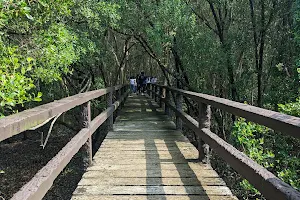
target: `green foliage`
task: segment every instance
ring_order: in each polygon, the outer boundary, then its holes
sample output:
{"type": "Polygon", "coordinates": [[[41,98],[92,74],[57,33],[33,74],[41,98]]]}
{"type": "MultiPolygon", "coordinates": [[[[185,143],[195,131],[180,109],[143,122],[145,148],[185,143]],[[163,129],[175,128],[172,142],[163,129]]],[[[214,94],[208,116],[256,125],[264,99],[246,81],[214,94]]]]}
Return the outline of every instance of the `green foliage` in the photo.
{"type": "Polygon", "coordinates": [[[29,57],[26,59],[22,56],[20,54],[17,47],[7,47],[1,42],[0,51],[0,68],[0,117],[14,112],[14,107],[19,104],[23,105],[24,103],[32,101],[41,101],[42,94],[40,92],[36,95],[30,92],[35,86],[32,79],[27,76],[32,70],[33,59],[29,57]]]}
{"type": "Polygon", "coordinates": [[[300,98],[297,98],[296,102],[289,103],[285,104],[278,104],[279,110],[281,112],[285,113],[289,115],[300,117],[300,98]]]}
{"type": "MultiPolygon", "coordinates": [[[[239,149],[250,157],[250,158],[254,160],[259,164],[266,168],[274,167],[273,162],[274,154],[272,150],[267,148],[263,146],[265,142],[264,135],[268,132],[268,128],[251,122],[247,122],[244,118],[239,118],[234,124],[231,134],[233,142],[239,149]]],[[[243,180],[240,185],[246,190],[250,192],[250,193],[259,194],[259,191],[249,184],[248,180],[243,180]]],[[[246,194],[246,196],[248,195],[250,194],[246,194]]]]}
{"type": "MultiPolygon", "coordinates": [[[[53,91],[58,93],[62,90],[55,90],[51,89],[56,83],[65,84],[64,76],[71,76],[75,67],[81,71],[85,71],[85,67],[93,66],[101,56],[102,37],[104,32],[108,26],[116,26],[120,18],[117,11],[119,7],[118,4],[110,3],[105,1],[87,0],[89,1],[77,0],[42,0],[29,2],[24,0],[4,0],[0,2],[0,80],[1,84],[0,89],[0,115],[7,115],[16,112],[27,103],[35,101],[41,101],[41,88],[43,88],[45,95],[42,97],[50,100],[59,95],[53,95],[53,91]]],[[[66,89],[67,95],[70,89],[66,89]]]]}
{"type": "MultiPolygon", "coordinates": [[[[247,122],[244,118],[239,118],[234,124],[231,137],[233,144],[239,149],[259,164],[266,168],[270,171],[278,175],[281,179],[297,189],[299,189],[300,183],[299,171],[300,167],[300,162],[297,156],[298,148],[300,143],[295,139],[290,137],[286,137],[278,133],[275,133],[269,129],[263,126],[256,124],[252,122],[247,122]]],[[[243,180],[240,184],[247,192],[245,195],[246,198],[250,195],[257,195],[261,194],[246,180],[243,180]]],[[[284,107],[282,104],[282,108],[284,107]]]]}
{"type": "Polygon", "coordinates": [[[70,72],[69,66],[73,63],[77,61],[79,58],[75,49],[76,44],[78,39],[74,33],[71,33],[66,25],[60,23],[58,24],[53,24],[46,30],[37,31],[34,36],[34,43],[38,50],[34,52],[34,56],[39,59],[37,61],[37,66],[34,71],[36,78],[40,78],[42,81],[49,82],[56,81],[61,79],[61,74],[66,74],[70,72]]]}
{"type": "Polygon", "coordinates": [[[256,161],[260,164],[264,166],[265,168],[272,167],[272,158],[274,158],[274,154],[271,150],[264,148],[263,144],[265,143],[264,136],[268,131],[268,128],[265,127],[254,123],[252,122],[246,122],[246,120],[242,118],[239,118],[234,124],[232,132],[232,138],[233,138],[236,145],[237,146],[252,159],[256,161]]]}
{"type": "MultiPolygon", "coordinates": [[[[286,137],[282,138],[282,137],[277,140],[281,145],[278,145],[279,157],[277,160],[278,164],[281,165],[281,166],[278,172],[278,176],[283,180],[288,183],[294,187],[298,189],[300,189],[300,161],[298,157],[300,152],[299,153],[300,141],[298,140],[290,137],[286,137]],[[293,154],[289,153],[291,152],[295,152],[293,154]]],[[[300,117],[300,98],[297,98],[296,102],[289,103],[285,104],[280,104],[278,105],[279,109],[280,112],[298,117],[300,117]]]]}
{"type": "Polygon", "coordinates": [[[95,85],[94,83],[93,89],[96,90],[105,88],[104,82],[102,78],[98,77],[95,79],[95,85]]]}
{"type": "MultiPolygon", "coordinates": [[[[129,71],[134,68],[149,68],[156,73],[158,63],[169,69],[168,79],[175,83],[174,74],[180,77],[185,73],[189,80],[189,86],[197,91],[227,98],[231,97],[231,89],[228,66],[232,67],[233,80],[237,90],[238,101],[257,102],[257,73],[255,54],[255,41],[253,41],[253,31],[250,26],[251,22],[249,1],[244,0],[238,1],[209,1],[205,0],[193,1],[170,0],[154,1],[110,0],[42,0],[36,1],[14,0],[1,0],[0,8],[0,116],[9,115],[36,101],[46,102],[79,92],[89,80],[92,84],[91,89],[99,89],[104,87],[104,82],[108,82],[116,76],[121,58],[125,58],[123,69],[129,71]],[[181,63],[181,75],[174,67],[174,49],[181,63]],[[124,52],[123,44],[125,39],[132,48],[127,57],[123,56],[124,52]],[[223,26],[219,34],[217,25],[223,26]]],[[[292,6],[284,1],[255,0],[254,13],[257,18],[257,31],[265,30],[263,58],[264,106],[272,109],[276,109],[289,115],[300,116],[300,98],[293,102],[299,95],[297,94],[298,84],[296,68],[300,66],[299,48],[300,44],[300,1],[296,0],[292,6]],[[260,7],[264,7],[266,22],[261,25],[260,18],[260,7]],[[262,27],[268,23],[269,27],[262,27]]],[[[275,133],[267,128],[240,118],[234,125],[231,134],[231,139],[235,146],[261,165],[265,167],[296,188],[299,188],[299,161],[297,153],[298,141],[275,133]]],[[[224,132],[230,129],[231,120],[221,113],[216,113],[224,128],[224,132]]],[[[259,193],[245,180],[240,183],[248,192],[245,196],[259,193]]],[[[95,106],[100,110],[106,107],[104,103],[95,101],[95,106]]]]}

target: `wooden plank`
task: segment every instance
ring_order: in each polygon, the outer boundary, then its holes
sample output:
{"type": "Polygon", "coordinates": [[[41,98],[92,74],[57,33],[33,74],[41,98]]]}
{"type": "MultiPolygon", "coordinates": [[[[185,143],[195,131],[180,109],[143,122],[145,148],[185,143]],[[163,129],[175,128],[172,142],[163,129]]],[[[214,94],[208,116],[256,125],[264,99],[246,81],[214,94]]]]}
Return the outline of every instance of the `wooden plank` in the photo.
{"type": "Polygon", "coordinates": [[[83,195],[74,195],[71,200],[237,200],[237,198],[233,196],[220,196],[210,195],[209,197],[206,195],[175,195],[177,196],[171,195],[116,195],[112,196],[102,195],[91,195],[87,196],[83,195]]]}
{"type": "Polygon", "coordinates": [[[186,137],[182,136],[168,136],[170,135],[164,136],[165,135],[158,136],[154,138],[153,136],[149,135],[142,135],[141,137],[135,136],[129,137],[131,136],[124,136],[120,135],[118,136],[114,136],[112,137],[108,136],[107,139],[118,141],[127,141],[131,139],[134,140],[145,140],[145,142],[152,143],[150,142],[154,140],[169,141],[173,141],[174,143],[174,139],[176,141],[180,141],[185,142],[189,140],[186,137]]]}
{"type": "MultiPolygon", "coordinates": [[[[175,129],[174,125],[170,125],[166,124],[167,125],[162,125],[158,127],[160,129],[156,129],[158,128],[152,126],[147,128],[147,130],[163,131],[166,130],[175,130],[175,129]]],[[[120,126],[114,126],[113,129],[115,131],[127,131],[132,130],[133,127],[131,126],[132,127],[120,126]]],[[[140,125],[133,128],[137,129],[134,131],[138,131],[145,130],[143,126],[144,125],[140,125]]]]}
{"type": "Polygon", "coordinates": [[[181,154],[186,157],[193,156],[196,154],[197,154],[197,150],[194,148],[190,148],[182,150],[179,152],[178,153],[179,149],[177,149],[173,151],[161,151],[155,150],[149,151],[151,150],[143,151],[139,151],[125,150],[124,152],[124,148],[122,151],[113,151],[106,149],[103,148],[102,150],[97,152],[95,156],[102,156],[111,155],[115,156],[115,155],[119,156],[123,156],[123,155],[127,156],[144,155],[169,155],[169,156],[181,154]]]}
{"type": "MultiPolygon", "coordinates": [[[[108,144],[104,147],[101,147],[100,152],[111,152],[113,148],[114,149],[118,149],[114,151],[116,152],[120,152],[135,151],[167,151],[171,152],[174,151],[178,151],[178,147],[173,145],[174,146],[168,146],[168,148],[165,144],[165,146],[159,145],[161,146],[147,146],[147,147],[143,145],[117,145],[115,146],[108,144]]],[[[186,149],[190,148],[192,151],[194,148],[195,147],[190,147],[186,146],[188,147],[181,147],[186,149]]]]}
{"type": "Polygon", "coordinates": [[[191,146],[192,144],[188,143],[190,142],[185,139],[184,141],[175,141],[170,139],[170,140],[157,139],[149,140],[148,141],[143,139],[136,139],[131,141],[127,139],[105,139],[102,144],[111,144],[109,145],[115,144],[126,145],[139,144],[143,144],[148,145],[146,144],[152,145],[150,144],[156,145],[160,145],[158,144],[164,145],[171,144],[179,146],[191,146]]]}
{"type": "Polygon", "coordinates": [[[151,126],[152,127],[159,129],[159,127],[164,125],[175,126],[174,122],[169,121],[164,121],[158,120],[160,121],[154,120],[149,120],[147,121],[134,121],[134,123],[131,121],[119,121],[115,124],[114,125],[115,127],[122,126],[134,127],[141,126],[147,126],[143,128],[145,129],[143,130],[147,131],[147,128],[151,126]]]}
{"type": "Polygon", "coordinates": [[[149,154],[143,155],[139,154],[131,155],[122,154],[118,155],[117,154],[111,155],[108,154],[98,155],[93,158],[103,160],[108,159],[112,160],[125,159],[130,159],[132,158],[137,159],[141,159],[152,160],[156,159],[160,160],[165,159],[175,160],[190,159],[197,159],[199,155],[195,154],[187,154],[186,156],[182,155],[184,154],[178,153],[174,155],[166,154],[149,154]]]}
{"type": "MultiPolygon", "coordinates": [[[[145,130],[141,132],[135,131],[110,131],[107,136],[122,135],[134,136],[136,135],[140,136],[141,135],[151,135],[155,136],[164,135],[169,135],[173,136],[174,135],[183,135],[180,131],[172,130],[173,131],[167,130],[162,130],[158,132],[154,131],[145,131],[145,130]]],[[[118,123],[117,121],[116,123],[118,123]]]]}
{"type": "Polygon", "coordinates": [[[134,185],[141,186],[149,185],[154,186],[169,186],[192,185],[197,186],[201,185],[220,186],[226,186],[225,182],[220,178],[216,177],[202,178],[200,179],[188,177],[189,178],[176,177],[168,178],[162,177],[164,178],[122,178],[108,177],[105,177],[101,178],[84,178],[77,184],[81,186],[94,185],[98,185],[125,186],[127,185],[136,186],[134,185]]]}
{"type": "Polygon", "coordinates": [[[117,164],[110,164],[98,163],[97,165],[95,164],[91,166],[87,169],[87,171],[100,170],[130,170],[134,169],[135,170],[148,170],[155,169],[159,168],[163,170],[195,170],[199,171],[204,170],[208,170],[206,169],[212,170],[212,168],[210,165],[194,163],[179,164],[169,163],[146,164],[140,164],[136,165],[132,164],[129,163],[125,165],[116,163],[117,164]]]}
{"type": "Polygon", "coordinates": [[[144,178],[151,177],[163,177],[167,178],[178,177],[178,178],[183,177],[196,177],[200,178],[205,177],[213,177],[217,178],[219,177],[217,173],[213,170],[204,170],[200,171],[186,170],[168,170],[157,168],[156,169],[138,170],[133,169],[131,170],[121,170],[123,171],[117,170],[99,170],[87,171],[83,176],[83,178],[98,178],[100,179],[104,177],[121,177],[125,178],[138,177],[144,178]]]}
{"type": "MultiPolygon", "coordinates": [[[[106,138],[109,139],[115,139],[110,137],[114,136],[118,137],[119,136],[132,136],[133,138],[131,139],[136,139],[134,138],[136,135],[137,137],[139,133],[140,134],[140,138],[137,138],[141,140],[144,139],[143,136],[147,138],[151,139],[151,136],[154,139],[158,139],[154,136],[161,137],[180,137],[187,138],[183,135],[172,131],[174,130],[169,130],[169,132],[165,132],[165,129],[149,130],[153,132],[148,134],[147,134],[148,132],[141,129],[136,129],[130,132],[132,133],[129,134],[122,134],[123,132],[121,129],[119,134],[112,134],[107,136],[111,138],[106,138]],[[156,133],[153,133],[154,132],[156,133]]],[[[177,141],[175,140],[174,140],[172,141],[177,141]]],[[[187,143],[187,140],[186,141],[187,143]]]]}
{"type": "Polygon", "coordinates": [[[116,160],[112,160],[104,159],[106,160],[97,159],[93,161],[96,164],[100,163],[109,164],[120,164],[125,165],[123,164],[128,164],[129,162],[133,164],[152,164],[163,163],[161,164],[168,163],[172,163],[176,164],[183,163],[183,164],[188,163],[188,161],[184,159],[179,159],[173,160],[169,159],[159,160],[158,159],[150,160],[147,161],[146,159],[135,159],[131,158],[133,159],[124,160],[120,159],[116,160]],[[115,162],[118,161],[118,163],[115,162]]]}
{"type": "Polygon", "coordinates": [[[80,186],[75,190],[74,194],[76,195],[80,194],[91,195],[122,195],[126,194],[147,195],[145,194],[152,195],[196,195],[209,195],[218,196],[222,195],[223,196],[227,195],[231,196],[232,194],[228,187],[224,186],[112,186],[98,185],[96,186],[80,186]]]}

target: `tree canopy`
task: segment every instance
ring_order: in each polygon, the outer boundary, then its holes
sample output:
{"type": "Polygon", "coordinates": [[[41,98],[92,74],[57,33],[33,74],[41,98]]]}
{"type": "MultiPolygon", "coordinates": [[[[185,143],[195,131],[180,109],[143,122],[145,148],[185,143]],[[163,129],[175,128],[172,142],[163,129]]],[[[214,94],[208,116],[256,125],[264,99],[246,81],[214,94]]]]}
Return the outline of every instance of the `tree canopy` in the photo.
{"type": "MultiPolygon", "coordinates": [[[[157,76],[160,82],[176,87],[217,96],[293,115],[300,117],[299,79],[300,75],[300,0],[294,0],[165,0],[148,1],[118,0],[36,0],[1,0],[0,8],[0,116],[6,116],[37,105],[40,101],[44,103],[89,90],[125,83],[130,76],[134,76],[142,71],[151,76],[157,76]]],[[[299,141],[284,137],[255,124],[247,122],[243,119],[233,119],[227,114],[219,110],[213,110],[214,130],[224,139],[229,140],[262,165],[296,188],[300,189],[299,174],[300,163],[297,156],[299,141]],[[274,138],[284,141],[287,145],[283,147],[275,146],[274,138]],[[286,155],[290,158],[283,161],[286,155]],[[287,148],[293,153],[288,153],[287,148]]],[[[259,194],[245,181],[240,184],[253,195],[259,194]]],[[[193,112],[193,102],[185,98],[186,110],[193,112]]]]}

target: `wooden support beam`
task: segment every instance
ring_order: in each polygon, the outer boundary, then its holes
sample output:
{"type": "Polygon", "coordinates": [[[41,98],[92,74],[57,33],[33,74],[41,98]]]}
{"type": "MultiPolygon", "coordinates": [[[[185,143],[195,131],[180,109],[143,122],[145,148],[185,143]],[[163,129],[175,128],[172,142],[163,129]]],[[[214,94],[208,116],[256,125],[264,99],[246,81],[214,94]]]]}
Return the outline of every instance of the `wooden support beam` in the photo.
{"type": "MultiPolygon", "coordinates": [[[[182,112],[182,104],[183,98],[181,94],[179,93],[177,93],[176,96],[176,110],[179,110],[177,111],[182,112]]],[[[182,120],[180,116],[181,115],[176,114],[176,129],[178,130],[182,130],[182,120]]]]}
{"type": "MultiPolygon", "coordinates": [[[[107,123],[108,131],[109,131],[113,129],[113,115],[112,115],[107,119],[107,123]]],[[[107,102],[107,108],[110,108],[112,105],[112,92],[109,92],[106,97],[107,99],[106,98],[107,102]]]]}
{"type": "MultiPolygon", "coordinates": [[[[82,118],[82,122],[81,127],[82,129],[87,128],[87,130],[90,126],[91,120],[91,110],[90,105],[91,105],[90,101],[85,103],[81,105],[82,109],[82,114],[81,112],[82,118]]],[[[85,168],[92,164],[92,139],[91,134],[90,134],[88,139],[84,145],[83,144],[83,148],[85,155],[83,156],[83,160],[85,168]]]]}
{"type": "MultiPolygon", "coordinates": [[[[200,102],[198,105],[199,114],[198,119],[199,128],[200,130],[204,128],[209,129],[210,129],[211,121],[211,110],[210,106],[200,102]]],[[[205,163],[209,164],[210,162],[210,154],[209,145],[204,143],[202,139],[200,134],[201,132],[199,131],[197,132],[196,133],[196,137],[198,145],[197,147],[199,154],[199,160],[205,163]]]]}

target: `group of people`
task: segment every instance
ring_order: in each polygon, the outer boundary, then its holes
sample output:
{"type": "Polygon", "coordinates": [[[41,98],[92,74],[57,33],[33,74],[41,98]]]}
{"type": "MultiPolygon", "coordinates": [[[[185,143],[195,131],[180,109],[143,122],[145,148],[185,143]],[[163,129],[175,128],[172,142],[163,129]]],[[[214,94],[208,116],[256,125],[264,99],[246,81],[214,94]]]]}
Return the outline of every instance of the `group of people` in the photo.
{"type": "Polygon", "coordinates": [[[144,72],[139,73],[136,77],[132,76],[130,77],[130,81],[131,91],[134,93],[138,94],[138,93],[143,95],[144,94],[146,90],[147,84],[154,83],[158,82],[156,77],[147,76],[146,77],[144,72]]]}

